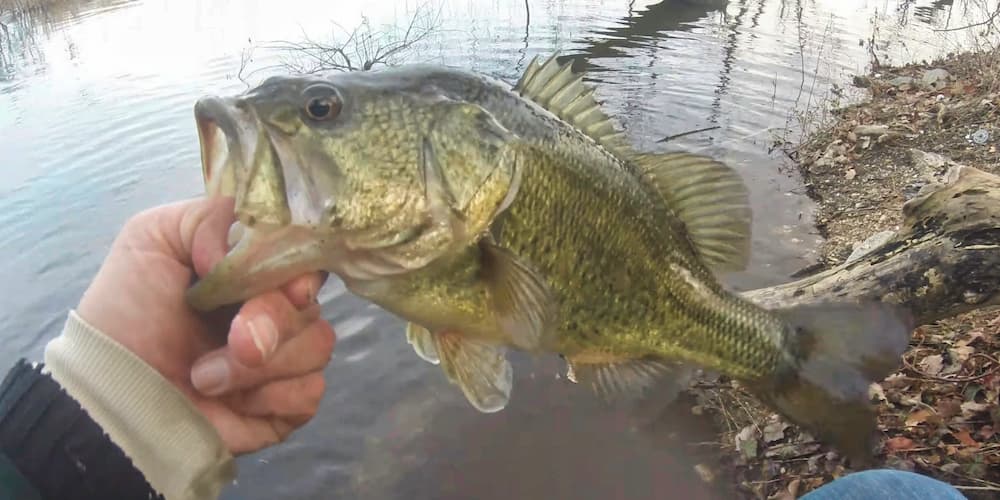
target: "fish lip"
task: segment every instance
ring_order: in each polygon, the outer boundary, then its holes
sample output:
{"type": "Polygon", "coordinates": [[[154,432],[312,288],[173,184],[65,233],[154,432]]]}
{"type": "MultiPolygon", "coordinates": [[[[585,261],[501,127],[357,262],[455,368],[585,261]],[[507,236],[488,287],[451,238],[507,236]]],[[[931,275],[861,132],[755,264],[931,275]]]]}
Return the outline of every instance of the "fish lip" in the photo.
{"type": "Polygon", "coordinates": [[[254,127],[241,126],[241,121],[247,123],[254,118],[242,111],[238,102],[231,98],[222,98],[211,96],[199,99],[195,104],[194,113],[200,146],[203,180],[209,195],[236,196],[240,188],[238,180],[245,176],[250,164],[250,160],[256,141],[256,131],[254,127]],[[225,176],[229,176],[233,184],[225,185],[225,176]]]}

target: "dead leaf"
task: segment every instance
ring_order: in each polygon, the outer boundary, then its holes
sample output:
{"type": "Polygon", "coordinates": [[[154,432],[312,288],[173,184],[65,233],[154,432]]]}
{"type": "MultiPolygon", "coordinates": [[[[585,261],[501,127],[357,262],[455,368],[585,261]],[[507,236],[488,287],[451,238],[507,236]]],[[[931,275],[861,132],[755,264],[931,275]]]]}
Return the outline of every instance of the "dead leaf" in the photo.
{"type": "Polygon", "coordinates": [[[977,435],[984,440],[988,440],[992,438],[995,434],[994,429],[991,425],[984,425],[977,433],[977,435]]]}
{"type": "Polygon", "coordinates": [[[740,450],[745,458],[750,459],[756,458],[758,451],[758,445],[754,426],[751,425],[744,428],[736,435],[735,440],[736,448],[740,450]]]}
{"type": "Polygon", "coordinates": [[[964,430],[960,431],[951,433],[962,445],[969,446],[978,447],[979,443],[973,439],[968,431],[964,430]]]}
{"type": "Polygon", "coordinates": [[[981,330],[971,330],[966,333],[967,338],[956,341],[955,345],[959,347],[964,347],[969,345],[983,338],[984,334],[981,330]]]}
{"type": "Polygon", "coordinates": [[[972,347],[967,346],[959,346],[948,350],[949,351],[953,359],[958,364],[964,363],[975,351],[976,349],[972,347]]]}
{"type": "Polygon", "coordinates": [[[975,402],[977,399],[980,393],[984,391],[984,389],[981,385],[977,384],[969,384],[963,392],[964,400],[971,402],[975,402]]]}
{"type": "Polygon", "coordinates": [[[715,479],[715,474],[709,466],[704,464],[698,464],[693,467],[696,472],[704,483],[713,483],[715,479]]]}
{"type": "Polygon", "coordinates": [[[971,419],[980,413],[988,411],[991,405],[984,403],[976,403],[969,401],[961,404],[961,408],[963,417],[967,419],[971,419]]]}
{"type": "Polygon", "coordinates": [[[927,421],[928,417],[932,416],[932,412],[926,409],[922,409],[914,412],[909,415],[904,424],[908,427],[912,427],[924,422],[927,421]]]}
{"type": "Polygon", "coordinates": [[[880,390],[883,388],[896,389],[900,389],[908,385],[910,380],[907,376],[901,373],[894,373],[886,378],[880,385],[879,391],[882,396],[885,397],[885,392],[880,390]]]}
{"type": "Polygon", "coordinates": [[[915,447],[914,441],[908,437],[900,436],[887,439],[885,447],[887,451],[892,452],[909,450],[915,447]]]}
{"type": "Polygon", "coordinates": [[[942,355],[930,355],[919,361],[918,365],[924,374],[932,376],[936,376],[942,371],[942,355]]]}
{"type": "Polygon", "coordinates": [[[766,443],[772,443],[784,439],[784,432],[790,425],[780,421],[774,422],[764,427],[763,432],[763,437],[766,443]]]}
{"type": "Polygon", "coordinates": [[[887,402],[886,395],[882,385],[877,383],[872,383],[869,388],[869,400],[876,398],[882,402],[887,402]]]}
{"type": "Polygon", "coordinates": [[[949,419],[961,413],[961,405],[959,401],[952,399],[942,399],[937,403],[936,409],[939,416],[943,419],[949,419]]]}

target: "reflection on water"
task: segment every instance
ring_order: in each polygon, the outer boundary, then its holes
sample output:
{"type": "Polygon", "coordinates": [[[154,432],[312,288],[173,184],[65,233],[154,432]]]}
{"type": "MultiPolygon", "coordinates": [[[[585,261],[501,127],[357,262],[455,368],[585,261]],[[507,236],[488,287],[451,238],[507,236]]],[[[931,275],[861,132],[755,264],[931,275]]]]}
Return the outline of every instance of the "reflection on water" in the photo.
{"type": "MultiPolygon", "coordinates": [[[[53,1],[27,10],[4,10],[11,0],[0,0],[0,260],[4,366],[19,356],[38,358],[89,280],[121,223],[138,209],[201,193],[200,168],[191,108],[197,96],[243,90],[238,75],[246,48],[272,40],[324,39],[367,18],[372,27],[406,26],[418,5],[408,2],[347,2],[235,0],[53,1]]],[[[810,206],[797,179],[768,148],[787,129],[797,130],[851,74],[865,69],[873,28],[879,30],[872,49],[883,62],[921,59],[968,42],[963,33],[933,32],[933,27],[961,25],[984,17],[975,2],[879,0],[662,0],[542,0],[462,0],[431,3],[440,13],[441,27],[407,53],[407,59],[460,65],[513,81],[532,57],[559,49],[587,71],[608,111],[619,118],[638,148],[691,149],[724,159],[740,171],[750,186],[755,215],[752,268],[725,278],[732,287],[747,288],[787,281],[789,274],[811,263],[817,238],[810,227],[810,206]],[[707,131],[662,141],[699,128],[707,131]]],[[[605,406],[561,378],[558,360],[515,356],[515,387],[509,409],[492,415],[477,414],[435,368],[416,357],[404,340],[400,320],[346,293],[334,280],[321,292],[325,314],[341,333],[336,356],[328,371],[329,388],[320,416],[283,446],[241,459],[242,474],[226,498],[522,498],[726,498],[728,485],[705,486],[692,471],[693,464],[711,461],[695,443],[716,437],[682,405],[636,409],[605,406]]],[[[250,75],[258,81],[276,70],[280,54],[255,50],[250,75]]]]}

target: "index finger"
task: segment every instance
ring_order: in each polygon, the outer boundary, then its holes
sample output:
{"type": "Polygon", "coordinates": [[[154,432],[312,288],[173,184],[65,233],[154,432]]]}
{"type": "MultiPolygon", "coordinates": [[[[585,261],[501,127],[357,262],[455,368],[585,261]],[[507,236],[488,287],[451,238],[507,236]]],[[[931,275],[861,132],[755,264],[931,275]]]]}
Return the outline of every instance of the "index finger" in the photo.
{"type": "Polygon", "coordinates": [[[308,307],[317,303],[318,292],[327,278],[327,273],[323,272],[316,272],[303,275],[296,278],[282,286],[281,290],[291,303],[298,309],[303,309],[308,307]]]}

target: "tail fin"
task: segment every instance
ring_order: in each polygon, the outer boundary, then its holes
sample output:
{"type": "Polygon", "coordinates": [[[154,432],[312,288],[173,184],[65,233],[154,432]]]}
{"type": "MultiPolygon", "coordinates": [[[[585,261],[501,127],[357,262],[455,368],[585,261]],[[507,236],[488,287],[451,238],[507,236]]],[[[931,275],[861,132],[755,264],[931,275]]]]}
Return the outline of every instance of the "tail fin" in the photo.
{"type": "Polygon", "coordinates": [[[883,303],[860,304],[824,304],[792,307],[773,311],[785,320],[789,329],[789,352],[793,360],[785,370],[754,389],[762,399],[769,402],[790,420],[812,432],[818,438],[835,446],[850,459],[854,466],[871,465],[876,425],[868,391],[870,384],[882,380],[899,367],[901,357],[908,345],[914,325],[912,317],[900,307],[883,303]]]}

